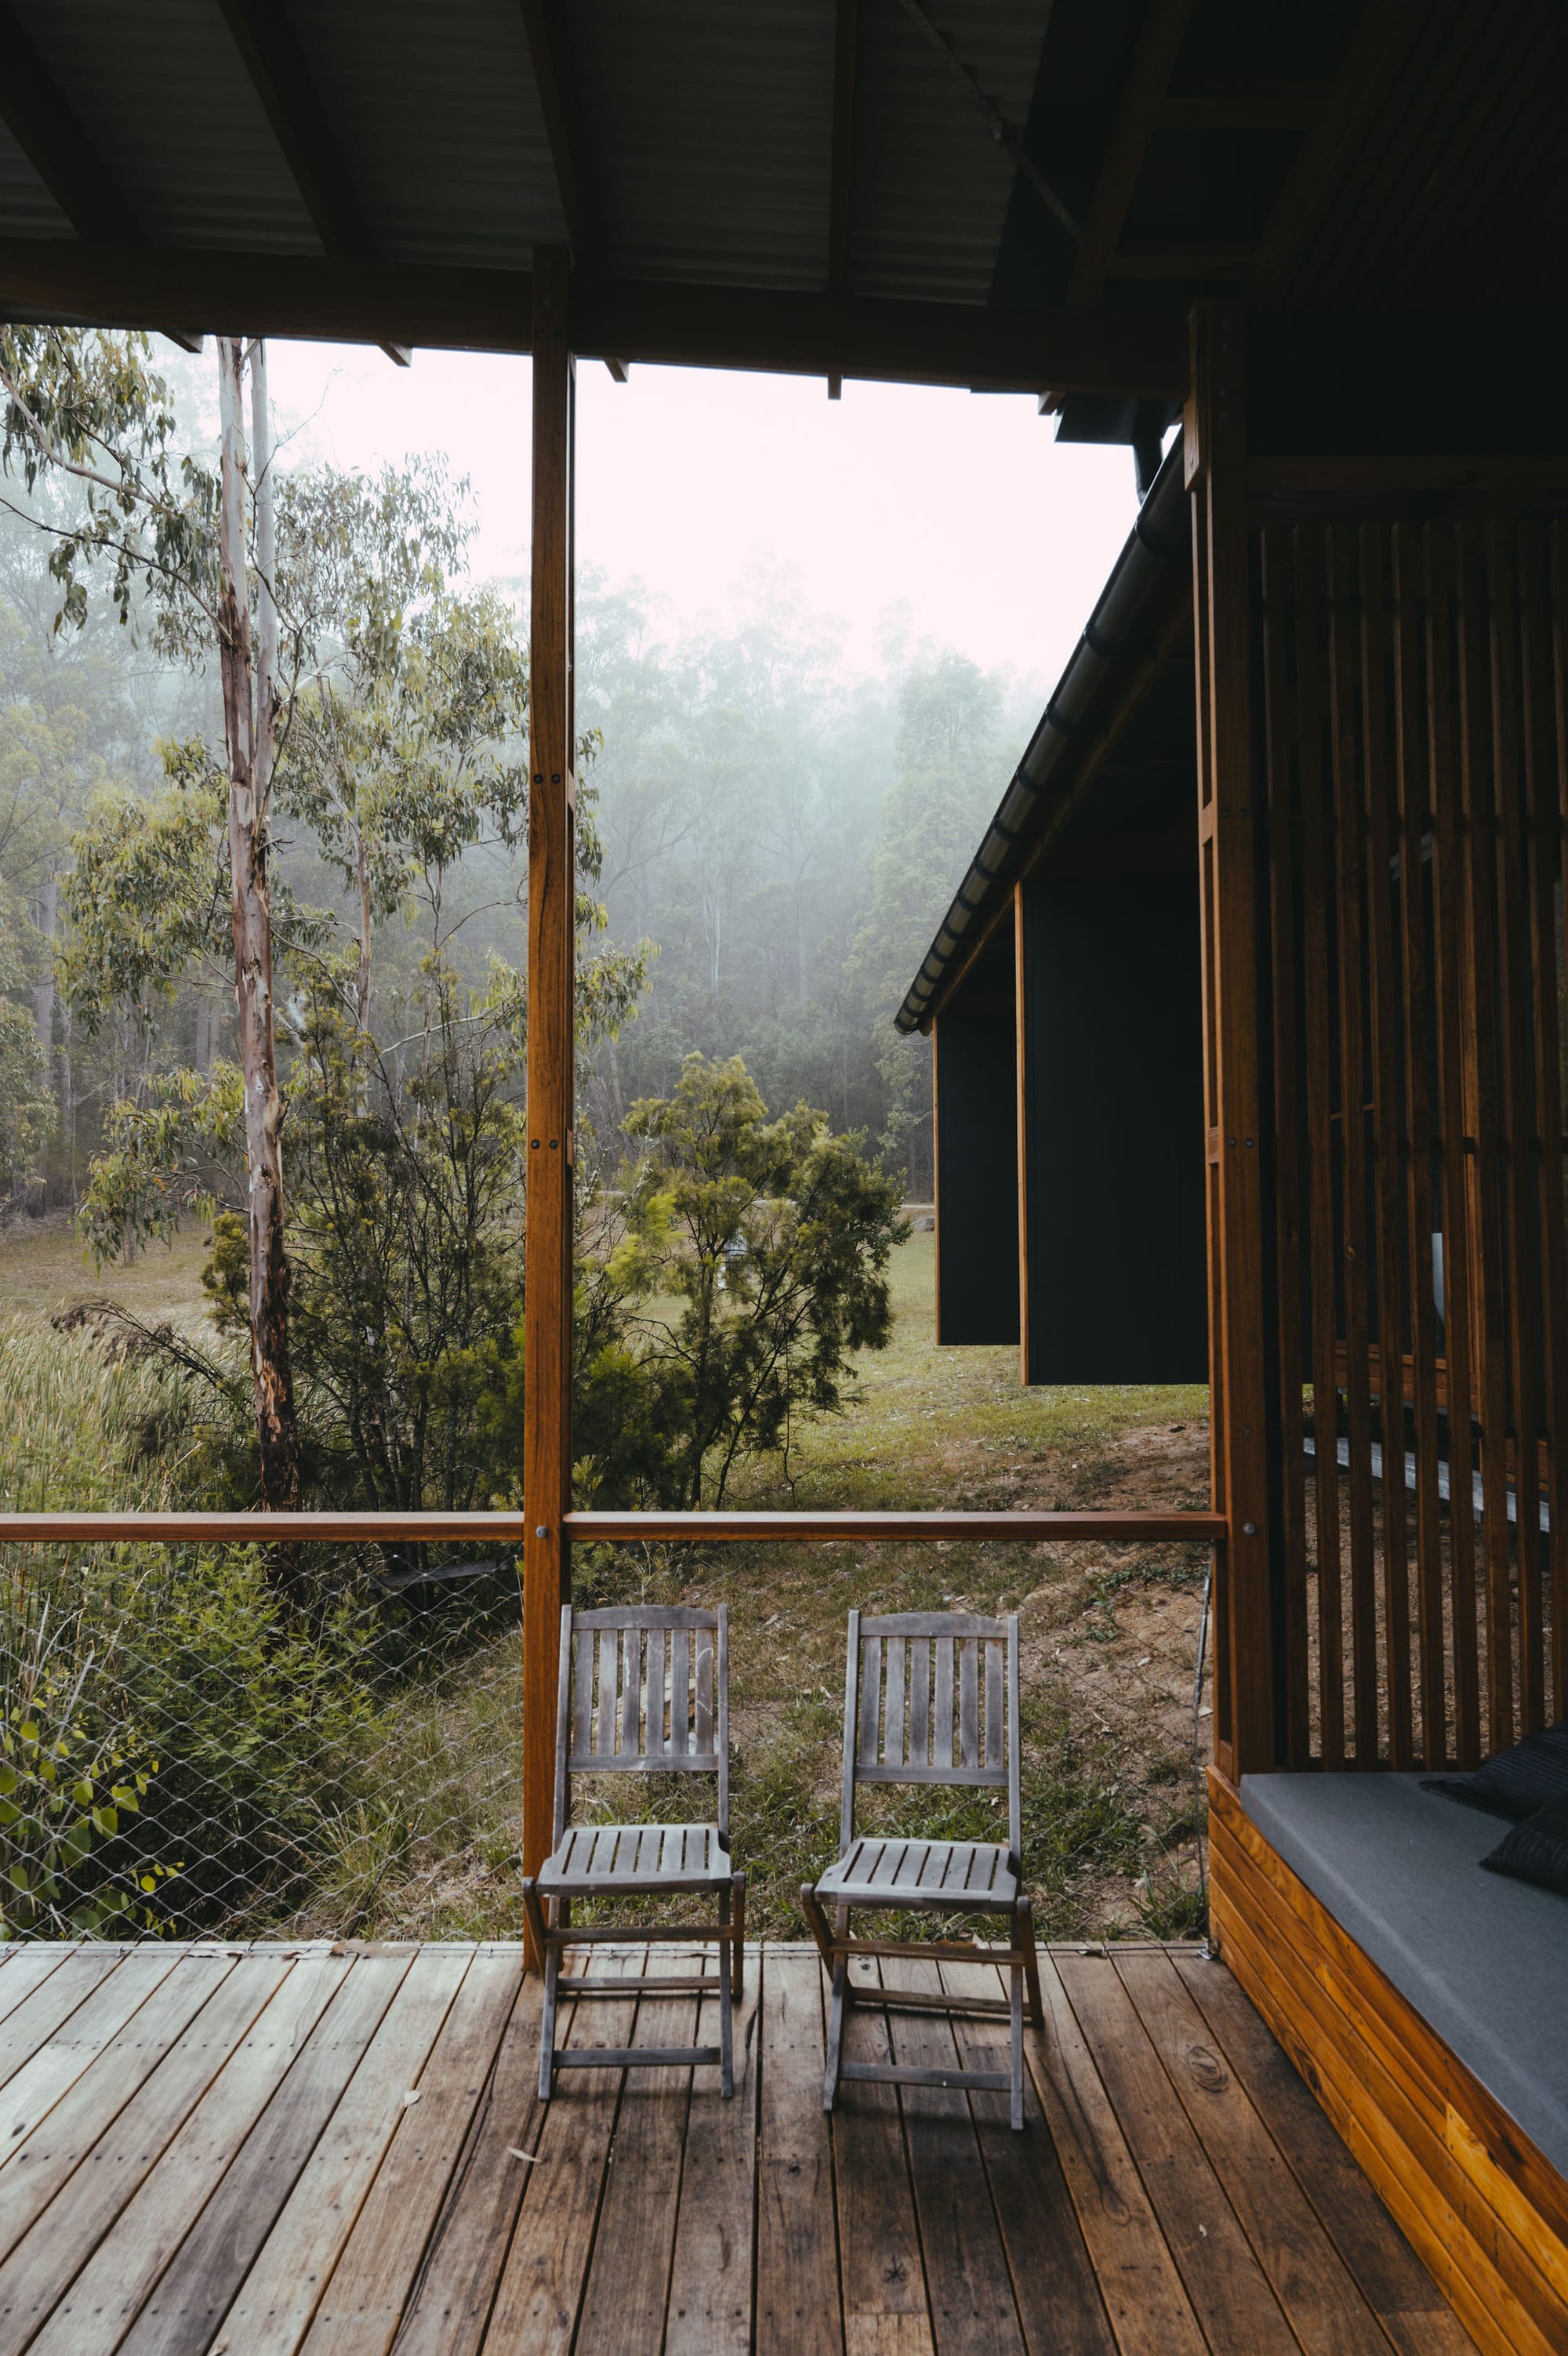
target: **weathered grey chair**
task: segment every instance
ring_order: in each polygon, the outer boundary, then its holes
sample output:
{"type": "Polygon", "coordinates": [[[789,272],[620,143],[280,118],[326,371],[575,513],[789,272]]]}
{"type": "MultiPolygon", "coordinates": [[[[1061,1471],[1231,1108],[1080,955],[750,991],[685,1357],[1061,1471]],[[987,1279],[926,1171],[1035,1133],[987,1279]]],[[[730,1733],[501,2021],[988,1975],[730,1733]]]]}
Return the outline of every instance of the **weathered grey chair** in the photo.
{"type": "Polygon", "coordinates": [[[1023,2006],[1026,1985],[1031,2020],[1044,2025],[1030,1901],[1022,1887],[1017,1622],[956,1612],[867,1617],[849,1616],[840,1858],[800,1898],[832,1984],[823,2108],[831,2111],[844,2079],[1010,2091],[1012,2127],[1024,2125],[1023,2006]],[[909,2010],[1009,2017],[1011,2024],[1011,2071],[919,2068],[843,2060],[844,2008],[860,1996],[848,1974],[849,1958],[866,1956],[975,1962],[983,1955],[1011,1972],[1008,1999],[882,1987],[864,1991],[866,2003],[909,2010]],[[856,1837],[854,1824],[855,1790],[873,1783],[1007,1790],[1008,1844],[856,1837]],[[851,1937],[851,1909],[1006,1914],[1009,1947],[1001,1954],[940,1939],[917,1944],[851,1937]]]}
{"type": "Polygon", "coordinates": [[[732,1868],[729,1830],[727,1608],[650,1607],[578,1612],[566,1605],[562,1612],[553,1852],[536,1878],[522,1881],[525,1912],[545,1974],[539,2079],[541,2098],[549,2099],[556,2069],[655,2064],[720,2066],[724,2096],[733,2093],[732,2007],[744,1987],[745,1875],[732,1868]],[[575,1999],[706,1992],[719,1997],[721,2041],[718,2049],[555,2048],[557,1997],[564,1987],[575,1999]],[[575,1772],[700,1773],[717,1775],[717,1822],[571,1825],[571,1777],[575,1772]],[[717,1976],[624,1977],[560,1973],[564,1947],[628,1941],[719,1944],[717,1976]],[[573,1897],[652,1897],[710,1890],[716,1896],[717,1923],[570,1927],[573,1897]]]}

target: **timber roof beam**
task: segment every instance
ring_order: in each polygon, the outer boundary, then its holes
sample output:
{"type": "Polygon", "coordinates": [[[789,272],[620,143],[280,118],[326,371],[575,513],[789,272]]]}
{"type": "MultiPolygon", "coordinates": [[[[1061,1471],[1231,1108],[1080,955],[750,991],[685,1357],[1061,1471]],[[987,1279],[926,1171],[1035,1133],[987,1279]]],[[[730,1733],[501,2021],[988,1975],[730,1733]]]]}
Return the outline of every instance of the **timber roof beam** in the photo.
{"type": "MultiPolygon", "coordinates": [[[[1075,391],[1179,399],[1186,391],[1187,361],[1186,317],[1179,311],[1073,316],[1020,307],[843,296],[575,275],[571,293],[573,348],[585,358],[1001,389],[1034,392],[1044,382],[1075,391]]],[[[127,327],[166,316],[201,318],[229,332],[518,352],[529,349],[532,285],[528,272],[78,243],[64,241],[0,240],[0,315],[127,327]]]]}

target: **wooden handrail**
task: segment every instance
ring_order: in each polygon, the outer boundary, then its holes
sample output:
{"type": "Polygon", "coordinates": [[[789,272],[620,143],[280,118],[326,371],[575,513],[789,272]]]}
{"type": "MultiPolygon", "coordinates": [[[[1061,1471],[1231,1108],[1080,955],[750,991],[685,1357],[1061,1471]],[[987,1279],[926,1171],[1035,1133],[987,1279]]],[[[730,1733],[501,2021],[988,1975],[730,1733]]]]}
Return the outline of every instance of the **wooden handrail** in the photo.
{"type": "MultiPolygon", "coordinates": [[[[782,1543],[966,1539],[1031,1543],[1047,1541],[1219,1542],[1226,1535],[1225,1516],[1210,1512],[935,1511],[897,1512],[574,1512],[564,1516],[565,1536],[574,1542],[770,1540],[782,1543]]],[[[528,1523],[521,1512],[243,1512],[0,1513],[0,1543],[185,1542],[350,1543],[388,1539],[506,1546],[521,1544],[528,1523]]]]}
{"type": "Polygon", "coordinates": [[[692,1540],[806,1542],[973,1539],[1031,1543],[1049,1540],[1219,1541],[1226,1535],[1225,1516],[1209,1512],[983,1511],[909,1511],[623,1513],[612,1511],[575,1511],[565,1517],[566,1533],[574,1541],[692,1540]]]}

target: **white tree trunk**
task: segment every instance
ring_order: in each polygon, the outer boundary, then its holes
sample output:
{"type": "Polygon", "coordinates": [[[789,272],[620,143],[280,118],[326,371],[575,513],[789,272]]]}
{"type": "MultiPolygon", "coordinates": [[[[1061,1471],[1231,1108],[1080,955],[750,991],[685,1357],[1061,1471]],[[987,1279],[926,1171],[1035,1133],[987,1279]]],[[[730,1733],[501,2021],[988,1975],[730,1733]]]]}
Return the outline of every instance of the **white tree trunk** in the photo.
{"type": "Polygon", "coordinates": [[[245,531],[244,346],[239,337],[218,338],[222,440],[220,547],[220,656],[230,780],[229,819],[237,1033],[243,1083],[249,1240],[249,1312],[263,1504],[285,1511],[298,1503],[298,1451],[286,1328],[288,1269],[285,1255],[281,1154],[282,1104],[276,1076],[270,895],[267,872],[268,797],[276,754],[278,626],[274,587],[275,522],[263,354],[259,344],[252,360],[258,597],[257,656],[252,661],[245,531]]]}

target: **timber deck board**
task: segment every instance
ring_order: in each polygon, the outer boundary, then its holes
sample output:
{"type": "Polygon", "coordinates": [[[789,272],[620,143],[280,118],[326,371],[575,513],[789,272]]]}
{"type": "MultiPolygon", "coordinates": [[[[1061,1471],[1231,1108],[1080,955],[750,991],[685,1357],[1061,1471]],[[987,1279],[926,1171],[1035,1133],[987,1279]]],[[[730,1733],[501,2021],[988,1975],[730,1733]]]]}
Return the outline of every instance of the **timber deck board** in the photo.
{"type": "MultiPolygon", "coordinates": [[[[0,1959],[18,1993],[8,2054],[26,2129],[1,2162],[0,2348],[9,2356],[207,2356],[218,2347],[276,2356],[1210,2356],[1262,2347],[1459,2356],[1472,2345],[1225,1967],[1185,1950],[1045,1951],[1046,2029],[1028,2032],[1027,2128],[1013,2136],[999,2095],[849,2083],[831,2121],[821,2111],[824,1993],[814,1951],[752,1949],[736,2026],[736,2096],[721,2103],[716,2071],[650,2066],[567,2074],[548,2107],[535,2095],[539,1987],[516,1948],[492,1943],[391,1946],[18,1950],[0,1959]]],[[[857,2057],[987,2063],[1005,2044],[1005,2028],[866,2008],[851,2009],[847,2049],[857,2057]]],[[[571,2046],[668,2045],[709,2031],[712,2003],[650,1993],[564,2010],[557,2033],[571,2046]]],[[[679,1974],[680,1956],[598,1949],[596,1969],[679,1974]]],[[[1001,1982],[980,1962],[942,1967],[946,1984],[1001,1982]]]]}

